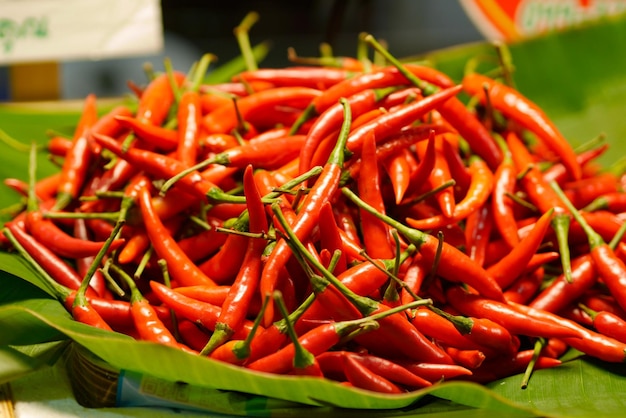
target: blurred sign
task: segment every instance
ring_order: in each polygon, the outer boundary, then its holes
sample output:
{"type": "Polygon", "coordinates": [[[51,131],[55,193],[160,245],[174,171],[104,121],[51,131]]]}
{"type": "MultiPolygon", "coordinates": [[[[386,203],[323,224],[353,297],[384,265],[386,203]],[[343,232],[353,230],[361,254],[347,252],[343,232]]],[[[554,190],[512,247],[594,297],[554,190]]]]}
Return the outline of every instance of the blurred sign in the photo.
{"type": "Polygon", "coordinates": [[[604,16],[626,12],[626,0],[460,0],[461,4],[477,27],[487,39],[494,40],[513,41],[555,30],[561,29],[604,16]]]}
{"type": "Polygon", "coordinates": [[[84,59],[97,59],[152,54],[160,51],[163,47],[163,33],[159,0],[0,0],[0,64],[40,61],[54,61],[84,59]]]}

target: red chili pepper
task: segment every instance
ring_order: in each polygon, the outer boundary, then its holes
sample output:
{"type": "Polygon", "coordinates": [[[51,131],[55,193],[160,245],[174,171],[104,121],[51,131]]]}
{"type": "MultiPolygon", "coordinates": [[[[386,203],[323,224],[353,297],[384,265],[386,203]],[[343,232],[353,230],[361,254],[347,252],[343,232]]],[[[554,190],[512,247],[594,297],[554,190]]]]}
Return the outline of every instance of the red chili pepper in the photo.
{"type": "MultiPolygon", "coordinates": [[[[221,311],[220,307],[188,297],[156,281],[150,281],[150,286],[158,299],[166,306],[171,309],[178,315],[189,320],[201,325],[209,330],[214,331],[221,311]]],[[[235,339],[245,338],[252,329],[252,321],[245,320],[241,328],[231,337],[235,339]]]]}
{"type": "Polygon", "coordinates": [[[534,319],[513,309],[506,303],[495,301],[473,294],[468,293],[458,286],[448,288],[446,295],[451,305],[464,314],[469,316],[486,318],[501,325],[507,329],[514,335],[522,335],[536,337],[578,338],[581,335],[575,330],[555,324],[549,321],[534,319]]]}
{"type": "Polygon", "coordinates": [[[276,86],[288,87],[307,87],[324,90],[350,77],[351,72],[343,68],[321,67],[295,66],[286,68],[263,68],[250,71],[244,71],[236,75],[234,81],[241,80],[247,83],[260,81],[268,82],[276,86]]]}
{"type": "Polygon", "coordinates": [[[74,199],[79,195],[81,188],[85,182],[92,158],[92,152],[89,145],[89,130],[96,122],[98,117],[97,110],[96,99],[95,95],[91,94],[84,100],[83,112],[74,133],[72,141],[72,146],[68,153],[66,154],[61,173],[61,179],[57,192],[57,202],[55,206],[55,210],[59,210],[65,207],[74,199]]]}
{"type": "MultiPolygon", "coordinates": [[[[359,180],[357,184],[359,194],[364,201],[376,209],[378,212],[385,213],[385,204],[381,190],[378,165],[378,161],[376,157],[376,145],[374,135],[372,134],[364,139],[361,156],[362,160],[359,180]]],[[[377,258],[393,258],[395,250],[389,228],[384,222],[363,210],[360,213],[361,234],[363,238],[364,248],[367,253],[372,257],[377,258]]]]}
{"type": "Polygon", "coordinates": [[[148,148],[152,148],[166,152],[172,151],[177,148],[179,134],[176,130],[163,127],[159,125],[155,125],[146,120],[141,120],[136,117],[123,115],[125,116],[117,116],[116,119],[120,125],[132,131],[140,141],[144,142],[148,148]]]}
{"type": "Polygon", "coordinates": [[[533,272],[524,274],[516,279],[505,291],[504,294],[506,300],[518,303],[529,303],[537,293],[541,286],[545,275],[545,270],[542,266],[533,271],[533,272]]]}
{"type": "Polygon", "coordinates": [[[485,256],[493,227],[493,218],[490,205],[486,204],[480,208],[466,218],[465,228],[466,254],[478,264],[484,267],[485,256]]]}
{"type": "Polygon", "coordinates": [[[620,213],[626,211],[626,194],[622,191],[616,191],[614,192],[607,193],[596,198],[582,209],[583,211],[587,212],[591,212],[599,210],[606,210],[610,211],[614,213],[620,213]]]}
{"type": "MultiPolygon", "coordinates": [[[[569,175],[567,169],[561,162],[554,164],[544,171],[543,176],[546,182],[555,181],[561,184],[568,180],[569,175]]],[[[602,145],[587,151],[581,153],[577,155],[577,160],[580,166],[584,169],[586,164],[602,155],[605,151],[609,149],[609,144],[602,144],[602,145]]]]}
{"type": "Polygon", "coordinates": [[[321,206],[319,218],[320,242],[320,247],[323,249],[327,249],[332,255],[337,251],[339,255],[332,273],[339,275],[347,269],[347,258],[344,249],[343,239],[333,213],[332,203],[328,202],[321,206]]]}
{"type": "Polygon", "coordinates": [[[184,285],[195,285],[199,284],[210,285],[216,284],[200,270],[196,264],[190,260],[167,230],[160,219],[155,212],[152,204],[150,192],[147,187],[140,187],[138,195],[138,201],[147,233],[158,256],[166,261],[173,279],[184,285]]]}
{"type": "MultiPolygon", "coordinates": [[[[346,101],[342,100],[346,114],[344,124],[336,145],[328,159],[323,171],[319,176],[308,193],[292,226],[299,239],[304,239],[311,233],[318,219],[321,206],[332,197],[338,189],[344,158],[344,149],[347,139],[351,118],[350,109],[346,101]]],[[[275,287],[279,271],[287,262],[291,255],[290,249],[284,240],[279,240],[269,256],[264,266],[259,289],[262,295],[271,294],[275,287]]],[[[269,304],[265,312],[265,319],[264,323],[267,327],[271,322],[274,315],[273,305],[269,304]]]]}
{"type": "Polygon", "coordinates": [[[199,134],[200,134],[200,123],[202,118],[199,94],[197,91],[187,90],[181,94],[178,104],[177,118],[178,124],[178,136],[177,157],[180,161],[187,165],[191,166],[196,163],[199,134]]]}
{"type": "Polygon", "coordinates": [[[462,281],[473,287],[484,296],[496,300],[503,301],[502,290],[493,277],[461,251],[444,241],[439,252],[440,244],[438,238],[402,224],[394,219],[381,214],[358,199],[356,195],[347,188],[342,188],[343,193],[351,200],[358,202],[359,207],[367,208],[370,212],[380,217],[393,227],[410,242],[414,244],[428,265],[433,265],[438,254],[440,259],[437,269],[437,274],[446,279],[455,282],[462,281]]]}
{"type": "MultiPolygon", "coordinates": [[[[104,277],[100,271],[96,270],[93,274],[90,283],[90,287],[92,287],[100,297],[107,298],[111,298],[111,293],[107,286],[107,284],[104,277]]],[[[84,278],[95,259],[95,255],[76,259],[76,269],[79,276],[84,278]]],[[[86,223],[83,219],[76,219],[74,222],[74,229],[73,227],[74,236],[80,239],[86,240],[90,239],[86,223]]],[[[114,242],[114,241],[109,244],[109,250],[114,242]]]]}
{"type": "Polygon", "coordinates": [[[623,343],[626,343],[626,322],[623,318],[608,311],[595,311],[584,305],[580,304],[579,306],[592,318],[593,326],[599,333],[615,339],[623,343]]]}
{"type": "MultiPolygon", "coordinates": [[[[86,240],[77,238],[67,233],[62,229],[57,226],[51,220],[44,218],[44,214],[38,210],[27,212],[26,221],[26,227],[32,236],[42,244],[61,257],[74,258],[80,258],[97,255],[105,242],[86,240]]],[[[112,243],[111,250],[118,248],[126,241],[123,239],[118,239],[112,243]]]]}
{"type": "Polygon", "coordinates": [[[372,371],[364,365],[351,356],[345,355],[347,356],[343,356],[344,371],[348,380],[353,386],[371,391],[383,393],[400,393],[405,392],[401,388],[386,378],[372,371]]]}
{"type": "Polygon", "coordinates": [[[482,351],[473,349],[460,349],[453,347],[446,347],[446,352],[452,357],[456,364],[458,364],[471,370],[479,368],[486,359],[486,355],[482,351]]]}
{"type": "Polygon", "coordinates": [[[501,260],[487,268],[488,273],[495,279],[502,288],[506,288],[518,277],[522,274],[524,269],[530,261],[539,248],[553,219],[554,210],[550,209],[541,216],[536,222],[530,233],[520,240],[520,242],[504,257],[501,260]]]}
{"type": "Polygon", "coordinates": [[[398,360],[398,363],[414,374],[434,383],[451,380],[463,376],[470,376],[472,372],[464,367],[454,364],[442,364],[419,362],[412,362],[404,360],[398,360]]]}
{"type": "MultiPolygon", "coordinates": [[[[64,260],[46,246],[42,244],[15,223],[9,221],[5,226],[30,256],[47,272],[60,284],[74,290],[79,288],[82,281],[74,269],[64,260]]],[[[87,291],[89,296],[96,296],[95,291],[92,289],[87,291]]]]}
{"type": "MultiPolygon", "coordinates": [[[[507,357],[501,357],[495,358],[485,361],[481,367],[472,371],[472,376],[463,377],[460,379],[481,383],[485,383],[492,382],[499,379],[524,372],[532,359],[534,358],[535,354],[533,349],[529,349],[520,351],[513,356],[507,357]]],[[[559,366],[562,362],[558,359],[544,356],[539,356],[534,365],[534,369],[537,370],[559,366]]]]}
{"type": "Polygon", "coordinates": [[[568,328],[579,335],[579,337],[568,337],[562,338],[568,345],[586,354],[604,361],[620,363],[626,361],[626,344],[591,330],[570,320],[544,310],[535,309],[522,304],[517,304],[510,302],[510,306],[530,317],[568,328]]]}
{"type": "Polygon", "coordinates": [[[237,100],[237,110],[232,103],[217,109],[203,117],[202,124],[208,133],[231,133],[238,125],[238,120],[237,111],[245,121],[254,113],[263,108],[269,108],[289,104],[308,103],[314,98],[321,94],[320,90],[303,87],[278,87],[273,89],[265,90],[257,92],[237,100]]]}
{"type": "Polygon", "coordinates": [[[488,77],[475,73],[465,74],[463,81],[463,87],[466,92],[479,98],[482,103],[486,102],[488,94],[490,104],[504,115],[535,134],[542,142],[556,154],[567,169],[572,179],[576,180],[581,178],[582,170],[575,153],[568,141],[564,138],[556,126],[543,111],[533,102],[516,90],[488,77]]]}
{"type": "Polygon", "coordinates": [[[518,172],[524,173],[520,181],[521,186],[528,196],[529,201],[533,204],[543,213],[547,212],[549,209],[553,208],[558,212],[564,211],[563,204],[554,191],[550,188],[549,183],[545,181],[528,150],[519,137],[514,132],[509,132],[506,138],[507,144],[511,152],[512,157],[518,172]]]}
{"type": "MultiPolygon", "coordinates": [[[[234,334],[236,330],[240,328],[248,311],[248,307],[257,289],[261,274],[263,260],[262,256],[267,244],[266,239],[250,237],[247,241],[247,246],[240,270],[231,287],[222,306],[214,331],[208,344],[202,351],[203,354],[210,354],[215,348],[223,343],[234,334]]],[[[254,180],[252,166],[247,166],[244,172],[243,183],[244,193],[246,197],[249,216],[249,233],[268,233],[268,223],[265,208],[254,180]]]]}
{"type": "Polygon", "coordinates": [[[576,208],[581,208],[589,204],[596,198],[604,196],[608,194],[617,192],[618,184],[618,180],[615,174],[607,172],[598,174],[591,177],[581,179],[576,181],[565,183],[563,186],[564,193],[576,208]]]}
{"type": "MultiPolygon", "coordinates": [[[[164,73],[155,77],[142,92],[140,97],[138,106],[134,116],[141,121],[146,121],[154,125],[162,125],[169,113],[171,107],[174,101],[174,94],[168,73],[164,73]]],[[[185,75],[179,72],[174,72],[173,75],[175,81],[178,86],[182,85],[185,79],[185,75]]]]}

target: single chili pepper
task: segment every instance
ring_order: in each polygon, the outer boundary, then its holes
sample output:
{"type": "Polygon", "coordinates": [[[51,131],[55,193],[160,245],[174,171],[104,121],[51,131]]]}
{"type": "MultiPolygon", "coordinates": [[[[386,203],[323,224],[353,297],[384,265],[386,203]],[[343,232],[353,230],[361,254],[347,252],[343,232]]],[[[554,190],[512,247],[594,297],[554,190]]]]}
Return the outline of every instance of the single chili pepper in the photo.
{"type": "Polygon", "coordinates": [[[198,91],[188,90],[181,94],[178,104],[177,116],[178,126],[178,145],[176,149],[178,159],[185,164],[190,166],[195,164],[197,156],[198,140],[200,132],[200,122],[202,118],[200,100],[198,91]]]}
{"type": "Polygon", "coordinates": [[[540,246],[553,219],[554,211],[555,210],[551,209],[546,212],[537,220],[529,234],[522,238],[518,244],[504,257],[501,260],[487,268],[488,273],[495,279],[502,288],[507,288],[522,272],[540,246]]]}
{"type": "MultiPolygon", "coordinates": [[[[268,81],[244,80],[238,83],[236,79],[231,82],[224,82],[208,84],[200,84],[198,90],[204,94],[213,93],[230,94],[238,96],[247,96],[253,92],[270,89],[278,86],[273,83],[268,81]]],[[[239,78],[239,74],[234,76],[239,78]]]]}
{"type": "Polygon", "coordinates": [[[563,327],[566,327],[579,334],[579,338],[573,337],[563,337],[563,341],[572,347],[586,354],[604,361],[620,363],[626,361],[626,344],[589,329],[580,325],[575,322],[544,310],[535,309],[522,304],[517,304],[510,302],[509,305],[513,308],[533,318],[548,321],[563,327]]]}
{"type": "Polygon", "coordinates": [[[626,313],[616,302],[612,296],[599,290],[594,292],[593,289],[589,291],[579,299],[580,303],[581,303],[596,311],[606,311],[614,314],[622,318],[626,318],[626,313]]]}
{"type": "MultiPolygon", "coordinates": [[[[455,282],[463,281],[474,288],[485,297],[496,300],[503,301],[502,290],[493,277],[461,251],[444,241],[440,254],[440,262],[437,269],[437,274],[446,279],[455,282]]],[[[408,227],[392,218],[381,214],[358,198],[352,191],[344,187],[342,191],[349,199],[382,219],[394,228],[410,242],[414,244],[427,263],[432,265],[439,250],[439,240],[435,237],[413,228],[408,227]]]]}
{"type": "Polygon", "coordinates": [[[72,147],[72,140],[65,137],[59,136],[53,136],[47,141],[46,148],[48,152],[51,156],[65,157],[72,147]]]}
{"type": "Polygon", "coordinates": [[[626,194],[622,191],[613,191],[615,192],[606,193],[596,198],[582,209],[582,211],[587,212],[591,212],[599,210],[607,210],[614,213],[618,213],[626,211],[626,194]]]}
{"type": "Polygon", "coordinates": [[[485,256],[493,227],[493,218],[490,205],[486,204],[480,208],[466,218],[465,232],[466,248],[465,253],[478,264],[484,267],[485,256]]]}
{"type": "Polygon", "coordinates": [[[486,359],[486,355],[482,351],[473,349],[461,349],[453,347],[446,347],[445,350],[453,359],[455,363],[460,365],[468,369],[473,370],[479,368],[486,359]]]}
{"type": "Polygon", "coordinates": [[[148,147],[167,152],[172,151],[177,148],[179,134],[176,130],[163,127],[153,124],[146,120],[142,120],[136,117],[130,116],[117,116],[116,119],[120,125],[132,131],[139,140],[145,142],[148,147]]]}
{"type": "MultiPolygon", "coordinates": [[[[263,108],[269,108],[286,104],[303,103],[307,103],[315,97],[319,96],[322,93],[316,89],[304,87],[280,87],[272,89],[256,92],[250,95],[237,100],[237,109],[243,120],[247,120],[253,113],[263,108]]],[[[203,117],[202,124],[208,133],[231,133],[238,125],[238,119],[234,105],[230,104],[217,109],[203,117]]]]}
{"type": "Polygon", "coordinates": [[[405,392],[401,388],[386,378],[374,372],[351,356],[345,355],[347,356],[343,356],[344,371],[348,380],[353,386],[376,392],[385,393],[400,393],[405,392]]]}
{"type": "MultiPolygon", "coordinates": [[[[448,347],[454,347],[466,349],[485,350],[486,346],[481,342],[477,342],[476,339],[469,337],[470,333],[464,333],[451,321],[440,315],[427,307],[416,310],[411,320],[415,327],[429,337],[448,347]]],[[[471,328],[472,319],[460,317],[456,318],[457,322],[463,322],[465,328],[471,328]]]]}
{"type": "MultiPolygon", "coordinates": [[[[378,161],[376,157],[376,145],[374,135],[372,134],[364,139],[361,156],[362,160],[359,179],[357,186],[359,194],[364,201],[382,213],[386,213],[385,204],[381,189],[378,165],[378,161]]],[[[360,219],[361,232],[365,250],[371,257],[378,258],[393,258],[395,250],[389,228],[384,222],[365,211],[361,210],[359,215],[360,219]]]]}
{"type": "Polygon", "coordinates": [[[152,205],[150,192],[146,186],[139,189],[138,200],[146,230],[157,255],[166,261],[173,278],[183,285],[195,285],[199,284],[210,285],[216,284],[209,277],[204,274],[200,268],[193,262],[189,258],[180,248],[177,243],[167,230],[160,219],[156,214],[152,205]]]}
{"type": "MultiPolygon", "coordinates": [[[[70,258],[80,258],[94,256],[102,247],[105,242],[86,240],[77,238],[67,233],[62,229],[57,226],[50,220],[45,218],[43,213],[38,210],[33,211],[29,211],[26,217],[26,228],[34,238],[60,256],[70,258]]],[[[111,246],[112,251],[124,244],[125,239],[118,239],[111,246]]]]}
{"type": "Polygon", "coordinates": [[[623,318],[608,311],[596,311],[583,304],[578,305],[582,309],[591,317],[593,325],[596,331],[602,334],[615,339],[623,343],[626,343],[626,322],[623,318]]]}
{"type": "Polygon", "coordinates": [[[463,376],[468,376],[472,374],[472,372],[464,367],[454,364],[442,364],[419,362],[415,362],[403,360],[398,360],[397,363],[416,375],[421,377],[432,383],[438,383],[438,382],[451,380],[463,376]]]}
{"type": "MultiPolygon", "coordinates": [[[[164,73],[155,77],[143,90],[140,97],[137,109],[134,116],[141,121],[146,121],[154,125],[162,125],[169,113],[171,107],[175,99],[168,73],[164,73]]],[[[174,72],[172,75],[177,85],[180,86],[185,80],[185,75],[179,72],[174,72]]]]}
{"type": "Polygon", "coordinates": [[[485,204],[491,194],[493,187],[493,175],[484,161],[477,157],[472,156],[470,160],[471,184],[465,197],[454,205],[452,212],[448,216],[445,212],[438,216],[424,219],[420,219],[406,218],[406,223],[417,229],[431,229],[441,227],[449,223],[456,223],[466,218],[472,213],[485,204]]]}
{"type": "Polygon", "coordinates": [[[199,143],[202,150],[208,153],[219,153],[240,145],[238,141],[235,136],[228,134],[208,134],[206,135],[201,135],[199,139],[199,143]]]}
{"type": "MultiPolygon", "coordinates": [[[[4,225],[15,239],[35,261],[39,265],[53,277],[57,282],[73,290],[77,290],[81,283],[81,279],[73,267],[46,246],[42,244],[22,228],[13,222],[9,222],[4,225]]],[[[95,296],[95,291],[92,289],[87,291],[90,296],[95,296]]]]}
{"type": "Polygon", "coordinates": [[[519,242],[519,237],[515,219],[514,202],[508,197],[515,192],[517,179],[517,171],[510,150],[503,139],[499,135],[496,139],[502,149],[503,158],[501,162],[498,166],[494,174],[494,185],[491,198],[494,223],[499,233],[503,239],[510,248],[514,248],[519,242]]]}
{"type": "MultiPolygon", "coordinates": [[[[344,159],[344,150],[351,121],[350,108],[346,100],[342,100],[345,114],[342,130],[335,147],[324,167],[323,171],[316,180],[306,197],[299,212],[292,226],[299,239],[304,239],[310,234],[318,219],[321,206],[332,197],[338,188],[344,159]]],[[[284,240],[279,240],[268,257],[264,266],[259,287],[261,295],[271,294],[274,289],[279,271],[287,262],[291,255],[289,247],[284,240]]],[[[273,305],[269,304],[265,312],[265,326],[270,324],[274,314],[273,305]]]]}
{"type": "MultiPolygon", "coordinates": [[[[588,238],[591,256],[599,275],[608,288],[610,293],[614,296],[619,305],[626,310],[626,265],[615,253],[609,244],[606,243],[600,235],[591,228],[584,218],[566,197],[556,182],[551,182],[550,185],[570,211],[573,217],[584,230],[588,238]]],[[[626,223],[622,228],[626,231],[626,223]]]]}
{"type": "Polygon", "coordinates": [[[382,161],[382,164],[393,187],[394,195],[396,204],[402,201],[410,183],[412,168],[412,162],[416,161],[411,151],[407,149],[403,149],[390,157],[386,159],[380,158],[378,150],[376,152],[378,159],[382,161]]]}
{"type": "Polygon", "coordinates": [[[509,304],[492,300],[473,294],[469,293],[457,286],[452,286],[446,292],[446,296],[453,307],[468,316],[487,318],[505,327],[512,334],[516,334],[537,337],[577,338],[581,335],[575,330],[555,324],[549,321],[534,319],[510,307],[509,304]]]}
{"type": "Polygon", "coordinates": [[[555,313],[559,312],[568,305],[576,300],[596,283],[597,272],[593,261],[590,254],[584,254],[572,260],[571,271],[571,281],[568,282],[564,274],[559,275],[551,284],[539,293],[528,305],[534,308],[540,309],[555,313]]]}
{"type": "Polygon", "coordinates": [[[98,117],[96,99],[95,95],[91,94],[85,98],[81,117],[75,130],[70,151],[66,154],[61,173],[61,178],[59,186],[57,190],[57,202],[55,206],[55,210],[59,210],[64,208],[74,199],[78,196],[85,180],[89,169],[92,158],[92,154],[89,144],[89,130],[95,123],[98,117]]]}
{"type": "MultiPolygon", "coordinates": [[[[263,260],[262,256],[267,244],[266,240],[262,238],[254,238],[250,237],[247,241],[247,246],[240,270],[231,287],[224,302],[214,331],[209,342],[201,352],[203,354],[209,354],[218,346],[230,338],[241,325],[248,311],[248,307],[257,289],[261,274],[263,260]]],[[[246,197],[249,216],[249,232],[255,234],[268,233],[268,222],[266,216],[265,208],[253,177],[253,169],[250,164],[245,170],[243,180],[244,193],[246,197]]]]}
{"type": "Polygon", "coordinates": [[[234,81],[241,80],[246,83],[258,81],[268,82],[276,86],[289,87],[306,87],[324,90],[350,77],[352,73],[346,69],[330,67],[291,66],[287,68],[263,68],[250,71],[245,71],[241,72],[235,76],[234,81]]]}
{"type": "Polygon", "coordinates": [[[572,179],[576,180],[581,178],[582,170],[575,153],[568,141],[564,138],[558,129],[545,113],[534,103],[518,91],[491,78],[475,73],[465,74],[462,84],[464,90],[470,94],[479,98],[483,104],[486,100],[488,94],[490,104],[504,115],[535,134],[544,144],[556,154],[567,169],[572,179]]]}
{"type": "Polygon", "coordinates": [[[442,153],[448,165],[452,177],[455,181],[455,194],[461,195],[466,194],[471,184],[471,173],[467,166],[459,149],[459,146],[454,144],[455,140],[453,135],[449,133],[444,133],[442,136],[441,147],[442,153]]]}
{"type": "MultiPolygon", "coordinates": [[[[93,288],[100,297],[107,298],[111,296],[111,293],[107,287],[105,279],[99,269],[91,273],[90,287],[93,288]]],[[[90,271],[90,268],[96,258],[93,256],[84,257],[76,259],[76,269],[79,276],[84,278],[86,274],[90,271]]],[[[80,239],[86,240],[90,239],[86,223],[83,219],[76,219],[74,222],[74,226],[73,230],[74,236],[80,239]]]]}

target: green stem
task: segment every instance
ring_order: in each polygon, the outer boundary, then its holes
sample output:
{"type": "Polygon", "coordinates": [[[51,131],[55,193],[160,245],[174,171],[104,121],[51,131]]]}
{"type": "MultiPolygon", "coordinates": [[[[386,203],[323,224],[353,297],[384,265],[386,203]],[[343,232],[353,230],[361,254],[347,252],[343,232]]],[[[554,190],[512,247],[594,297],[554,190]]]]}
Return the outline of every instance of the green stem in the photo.
{"type": "Polygon", "coordinates": [[[287,333],[294,347],[295,352],[293,362],[293,367],[297,369],[303,369],[315,364],[315,358],[313,354],[305,348],[302,345],[298,339],[298,336],[294,328],[293,324],[289,319],[289,313],[283,299],[281,291],[274,291],[273,298],[277,305],[282,316],[285,320],[285,322],[287,333]]]}
{"type": "Polygon", "coordinates": [[[525,389],[528,387],[529,381],[541,352],[546,342],[544,338],[539,338],[535,343],[534,348],[533,355],[526,369],[522,379],[521,385],[521,389],[525,389]]]}
{"type": "Polygon", "coordinates": [[[259,20],[259,14],[255,12],[249,12],[244,18],[238,26],[234,28],[234,32],[247,69],[249,71],[253,71],[259,68],[258,67],[250,43],[249,34],[250,28],[259,20]]]}
{"type": "Polygon", "coordinates": [[[570,249],[568,239],[569,228],[571,220],[570,215],[563,213],[554,216],[552,222],[552,226],[556,234],[564,277],[568,283],[573,283],[570,255],[570,249]]]}

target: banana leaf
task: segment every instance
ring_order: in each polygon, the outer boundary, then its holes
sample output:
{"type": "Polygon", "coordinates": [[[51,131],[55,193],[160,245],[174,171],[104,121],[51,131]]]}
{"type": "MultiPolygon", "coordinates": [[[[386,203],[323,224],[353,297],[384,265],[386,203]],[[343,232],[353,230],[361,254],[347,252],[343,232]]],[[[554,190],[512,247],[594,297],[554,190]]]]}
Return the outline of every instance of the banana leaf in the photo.
{"type": "MultiPolygon", "coordinates": [[[[506,416],[583,417],[622,417],[626,402],[626,365],[611,364],[575,355],[558,368],[535,371],[526,390],[520,389],[521,376],[514,376],[484,385],[461,382],[447,382],[413,393],[394,396],[374,394],[311,378],[264,375],[204,359],[162,346],[136,341],[124,335],[105,332],[74,322],[41,278],[14,254],[0,252],[0,358],[0,381],[6,381],[55,360],[58,348],[68,341],[117,372],[141,375],[174,385],[184,382],[189,389],[202,390],[203,397],[213,400],[210,405],[198,403],[198,408],[231,415],[264,416],[352,416],[481,417],[502,414],[506,416]]],[[[624,138],[626,131],[626,56],[620,53],[626,44],[626,19],[612,18],[566,31],[509,45],[514,67],[513,75],[517,88],[540,105],[576,147],[601,133],[606,135],[612,150],[601,158],[606,166],[617,164],[626,153],[624,138]]],[[[0,105],[0,129],[27,145],[32,141],[45,145],[47,129],[71,135],[80,111],[80,104],[45,103],[36,105],[0,105]]],[[[423,57],[459,81],[469,61],[476,60],[485,68],[495,68],[497,63],[494,47],[486,42],[431,52],[423,57]]],[[[0,178],[15,177],[26,181],[27,153],[0,144],[0,178]]],[[[20,197],[4,186],[0,186],[0,208],[20,204],[20,197]]],[[[39,177],[53,172],[58,168],[41,153],[38,169],[39,177]]]]}

